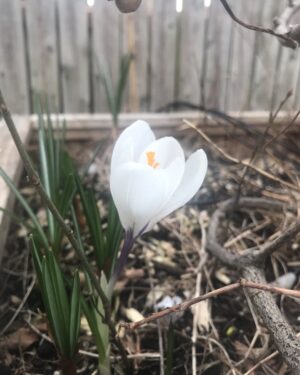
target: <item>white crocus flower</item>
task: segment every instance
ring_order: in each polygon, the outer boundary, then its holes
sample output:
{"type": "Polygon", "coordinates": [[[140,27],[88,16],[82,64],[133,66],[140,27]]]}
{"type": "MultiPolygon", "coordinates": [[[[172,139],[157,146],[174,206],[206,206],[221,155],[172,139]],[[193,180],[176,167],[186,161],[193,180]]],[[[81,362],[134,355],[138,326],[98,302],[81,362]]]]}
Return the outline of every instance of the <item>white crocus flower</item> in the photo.
{"type": "Polygon", "coordinates": [[[117,140],[112,155],[110,185],[112,196],[118,211],[121,222],[127,233],[131,232],[133,238],[151,229],[156,223],[187,202],[194,196],[202,184],[207,170],[207,158],[204,150],[197,150],[185,161],[184,153],[178,141],[171,137],[164,137],[157,140],[149,126],[146,122],[139,120],[124,130],[117,140]]]}

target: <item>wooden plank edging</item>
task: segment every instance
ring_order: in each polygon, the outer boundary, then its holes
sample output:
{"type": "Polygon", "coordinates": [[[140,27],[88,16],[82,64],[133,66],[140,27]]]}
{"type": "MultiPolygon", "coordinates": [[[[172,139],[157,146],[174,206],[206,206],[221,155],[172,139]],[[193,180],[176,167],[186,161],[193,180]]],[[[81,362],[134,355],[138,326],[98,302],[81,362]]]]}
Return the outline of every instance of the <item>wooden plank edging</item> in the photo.
{"type": "MultiPolygon", "coordinates": [[[[136,120],[141,119],[148,122],[151,127],[159,129],[180,129],[188,127],[182,123],[186,119],[200,126],[202,130],[211,136],[219,136],[233,134],[244,134],[243,132],[229,124],[224,120],[211,116],[206,115],[202,112],[192,111],[185,111],[181,112],[159,113],[121,113],[119,119],[119,128],[121,129],[129,125],[136,120]]],[[[54,125],[59,120],[65,120],[67,124],[67,139],[92,139],[104,130],[109,130],[112,126],[111,116],[108,112],[104,114],[69,114],[51,115],[54,125]]],[[[227,112],[231,117],[241,120],[250,125],[252,129],[257,129],[264,130],[269,122],[269,111],[247,111],[245,112],[227,112]]],[[[278,131],[289,123],[295,114],[294,111],[287,112],[281,111],[270,128],[278,131]]],[[[300,115],[288,132],[293,133],[299,133],[300,115]]],[[[32,115],[30,119],[34,129],[37,129],[37,115],[32,115]]]]}
{"type": "MultiPolygon", "coordinates": [[[[18,185],[22,170],[22,163],[18,152],[4,121],[0,121],[0,165],[3,169],[14,182],[14,183],[18,185]]],[[[31,130],[31,124],[28,117],[20,116],[14,116],[14,121],[22,141],[26,146],[30,140],[31,130]]],[[[13,208],[15,197],[3,179],[0,176],[0,207],[10,210],[13,208]]],[[[6,241],[11,219],[9,214],[0,211],[0,264],[2,259],[4,247],[6,241]]]]}

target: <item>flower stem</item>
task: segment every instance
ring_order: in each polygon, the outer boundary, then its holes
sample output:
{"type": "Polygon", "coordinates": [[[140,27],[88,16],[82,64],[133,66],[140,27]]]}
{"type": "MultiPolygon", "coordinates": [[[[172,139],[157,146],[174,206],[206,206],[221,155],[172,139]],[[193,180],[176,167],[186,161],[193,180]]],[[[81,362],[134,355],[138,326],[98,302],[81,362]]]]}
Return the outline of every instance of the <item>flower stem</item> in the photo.
{"type": "Polygon", "coordinates": [[[133,235],[133,231],[132,230],[128,230],[125,234],[123,245],[121,249],[119,259],[118,257],[117,263],[114,270],[111,281],[113,285],[114,284],[120,276],[123,270],[128,258],[130,251],[132,248],[135,239],[133,235]]]}

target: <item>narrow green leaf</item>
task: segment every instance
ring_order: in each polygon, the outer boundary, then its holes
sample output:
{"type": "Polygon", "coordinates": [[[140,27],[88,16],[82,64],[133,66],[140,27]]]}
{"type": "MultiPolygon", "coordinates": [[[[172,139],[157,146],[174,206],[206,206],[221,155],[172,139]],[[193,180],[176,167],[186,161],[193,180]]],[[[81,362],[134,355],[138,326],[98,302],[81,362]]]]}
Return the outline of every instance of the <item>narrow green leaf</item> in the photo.
{"type": "Polygon", "coordinates": [[[75,354],[79,333],[80,327],[80,309],[81,305],[80,296],[80,283],[78,271],[76,271],[74,277],[72,289],[71,301],[70,316],[70,326],[69,330],[70,340],[70,355],[72,358],[75,354]]]}
{"type": "Polygon", "coordinates": [[[10,178],[0,166],[0,175],[4,180],[6,183],[10,188],[32,221],[34,227],[35,227],[38,234],[40,238],[41,244],[42,242],[46,249],[48,246],[48,241],[46,236],[36,216],[18,189],[10,178]]]}
{"type": "Polygon", "coordinates": [[[117,90],[115,96],[115,100],[116,104],[115,105],[117,114],[118,113],[120,113],[122,105],[123,97],[128,77],[130,65],[133,58],[131,54],[122,57],[118,83],[117,88],[117,90]]]}
{"type": "MultiPolygon", "coordinates": [[[[41,170],[42,182],[46,192],[49,198],[53,200],[53,186],[51,185],[51,181],[53,184],[53,178],[50,172],[50,164],[48,155],[47,150],[47,140],[45,130],[45,126],[42,112],[39,109],[38,117],[39,129],[38,127],[39,146],[40,158],[41,170]]],[[[54,234],[54,219],[52,213],[47,209],[47,217],[48,221],[49,235],[51,242],[53,242],[54,234]]]]}
{"type": "Polygon", "coordinates": [[[106,347],[101,336],[101,334],[103,334],[100,329],[100,323],[101,318],[95,309],[94,303],[89,302],[82,298],[81,301],[81,305],[85,316],[87,320],[95,341],[99,355],[99,361],[100,363],[105,361],[107,355],[106,351],[106,347]]]}
{"type": "Polygon", "coordinates": [[[49,271],[55,295],[57,299],[57,305],[62,317],[64,321],[64,325],[67,329],[69,321],[70,309],[69,302],[64,282],[62,273],[52,252],[48,252],[46,255],[47,258],[49,271]]]}
{"type": "Polygon", "coordinates": [[[105,247],[103,235],[102,230],[102,226],[101,219],[98,207],[93,193],[84,189],[79,176],[77,174],[76,180],[78,191],[80,196],[87,222],[92,242],[97,260],[97,264],[100,270],[102,270],[105,260],[105,247]]]}
{"type": "Polygon", "coordinates": [[[172,322],[171,322],[168,329],[167,336],[167,343],[166,356],[166,360],[165,375],[172,375],[172,371],[174,355],[174,330],[172,322]]]}
{"type": "Polygon", "coordinates": [[[59,349],[60,353],[64,354],[69,351],[68,345],[66,339],[65,323],[58,303],[58,299],[55,290],[55,286],[51,277],[46,258],[44,255],[42,262],[43,286],[43,290],[42,294],[44,299],[45,308],[51,329],[52,334],[55,341],[56,345],[59,349]]]}

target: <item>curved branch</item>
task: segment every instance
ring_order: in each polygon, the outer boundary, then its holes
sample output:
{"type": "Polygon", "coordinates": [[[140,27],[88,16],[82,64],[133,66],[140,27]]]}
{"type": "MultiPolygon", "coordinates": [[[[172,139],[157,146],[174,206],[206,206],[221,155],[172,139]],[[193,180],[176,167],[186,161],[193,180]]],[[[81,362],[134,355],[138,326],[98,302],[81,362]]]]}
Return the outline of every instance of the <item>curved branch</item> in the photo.
{"type": "Polygon", "coordinates": [[[298,47],[299,46],[296,40],[295,40],[287,35],[283,35],[273,31],[273,30],[269,28],[265,28],[248,24],[240,20],[233,12],[226,0],[220,0],[225,9],[229,15],[235,22],[244,27],[250,30],[266,33],[275,36],[284,41],[287,42],[290,47],[294,49],[298,47]]]}
{"type": "Polygon", "coordinates": [[[259,266],[263,263],[267,256],[271,255],[275,251],[279,249],[282,245],[292,239],[300,230],[300,218],[292,225],[279,237],[272,241],[266,243],[262,246],[243,251],[241,255],[232,254],[220,245],[217,240],[219,227],[227,212],[231,212],[235,210],[239,210],[247,208],[266,211],[270,211],[278,213],[283,213],[287,210],[295,210],[295,208],[286,206],[279,202],[270,199],[260,198],[245,197],[238,200],[237,202],[235,198],[232,198],[222,203],[212,216],[208,230],[207,241],[207,249],[215,256],[225,264],[234,268],[241,269],[249,265],[255,265],[259,266]]]}
{"type": "MultiPolygon", "coordinates": [[[[300,231],[300,220],[298,220],[279,237],[261,247],[254,250],[245,250],[242,255],[236,255],[229,252],[221,246],[217,240],[217,235],[221,220],[228,211],[243,208],[255,208],[258,210],[269,210],[279,212],[283,212],[288,208],[275,201],[266,199],[254,198],[241,198],[237,203],[234,198],[227,201],[220,205],[213,215],[211,221],[208,231],[207,242],[207,248],[212,254],[229,267],[234,267],[239,270],[241,276],[256,283],[264,283],[266,282],[262,268],[265,258],[289,240],[300,231]]],[[[270,293],[266,291],[262,291],[248,290],[251,300],[264,324],[271,334],[278,349],[284,359],[291,369],[300,371],[300,342],[295,333],[283,316],[277,306],[275,301],[270,293]]]]}
{"type": "MultiPolygon", "coordinates": [[[[296,334],[281,313],[271,293],[264,291],[259,291],[252,289],[248,289],[248,293],[257,312],[266,327],[271,334],[278,350],[291,369],[300,371],[300,342],[296,334]]],[[[263,270],[262,270],[254,266],[252,267],[247,267],[242,271],[243,277],[244,277],[257,283],[264,283],[266,282],[263,270]]]]}

